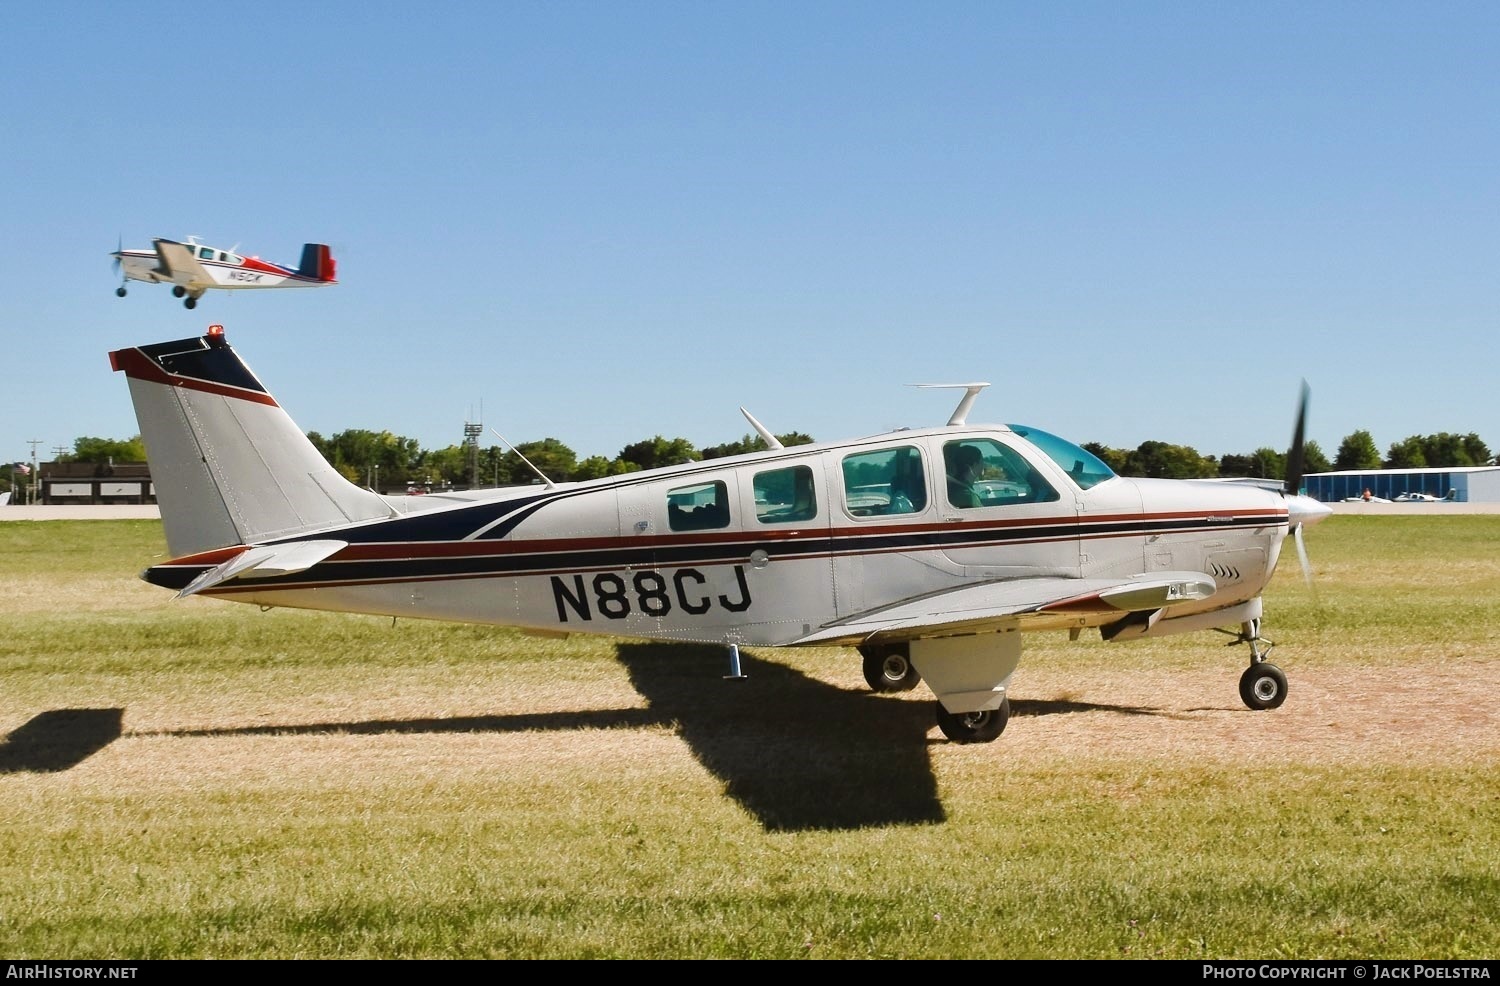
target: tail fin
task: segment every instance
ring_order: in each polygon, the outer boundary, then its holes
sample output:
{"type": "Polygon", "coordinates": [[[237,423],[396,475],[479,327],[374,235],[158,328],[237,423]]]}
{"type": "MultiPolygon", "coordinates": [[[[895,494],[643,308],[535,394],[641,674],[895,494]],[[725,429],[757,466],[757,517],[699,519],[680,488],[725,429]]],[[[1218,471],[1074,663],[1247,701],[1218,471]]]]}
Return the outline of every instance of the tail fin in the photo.
{"type": "Polygon", "coordinates": [[[302,276],[323,282],[332,283],[336,282],[336,266],[329,247],[324,244],[308,243],[304,245],[298,272],[302,276]]]}
{"type": "Polygon", "coordinates": [[[206,336],[114,351],[110,355],[112,369],[125,372],[148,457],[169,551],[176,556],[305,533],[391,515],[384,499],[347,481],[327,462],[232,349],[217,325],[206,336]]]}

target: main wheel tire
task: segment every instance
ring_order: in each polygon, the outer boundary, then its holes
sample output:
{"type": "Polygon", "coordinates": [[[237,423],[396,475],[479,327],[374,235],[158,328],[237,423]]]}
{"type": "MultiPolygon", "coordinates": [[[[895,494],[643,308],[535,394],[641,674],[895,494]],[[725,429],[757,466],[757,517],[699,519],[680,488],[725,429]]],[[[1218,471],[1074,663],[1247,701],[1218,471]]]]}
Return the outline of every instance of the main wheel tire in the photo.
{"type": "Polygon", "coordinates": [[[1252,665],[1244,672],[1239,683],[1240,696],[1247,707],[1253,710],[1267,710],[1279,707],[1286,699],[1288,688],[1286,676],[1277,666],[1263,662],[1252,665]]]}
{"type": "Polygon", "coordinates": [[[182,298],[186,293],[186,289],[180,285],[174,285],[171,291],[172,295],[177,298],[182,298]]]}
{"type": "Polygon", "coordinates": [[[889,693],[909,691],[921,681],[920,675],[910,661],[908,649],[904,646],[889,646],[861,650],[864,676],[871,689],[878,693],[889,693]]]}
{"type": "Polygon", "coordinates": [[[123,286],[116,289],[115,292],[118,297],[125,297],[127,294],[127,289],[123,286]]]}
{"type": "Polygon", "coordinates": [[[190,297],[184,301],[184,307],[191,310],[197,307],[197,299],[190,297]]]}
{"type": "Polygon", "coordinates": [[[995,741],[1004,730],[1010,714],[1008,695],[996,710],[955,714],[948,712],[941,704],[937,703],[937,722],[940,729],[949,740],[958,743],[985,743],[995,741]]]}

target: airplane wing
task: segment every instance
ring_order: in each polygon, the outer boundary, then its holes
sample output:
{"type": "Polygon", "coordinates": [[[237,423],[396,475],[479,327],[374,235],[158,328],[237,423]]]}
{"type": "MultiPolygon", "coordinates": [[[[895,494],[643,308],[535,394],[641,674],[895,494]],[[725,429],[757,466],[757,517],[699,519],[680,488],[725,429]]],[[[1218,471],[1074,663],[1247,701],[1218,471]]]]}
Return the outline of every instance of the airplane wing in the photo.
{"type": "Polygon", "coordinates": [[[159,238],[153,241],[159,258],[158,275],[163,279],[187,287],[209,287],[215,284],[208,272],[199,262],[190,246],[174,241],[159,238]]]}
{"type": "Polygon", "coordinates": [[[910,600],[834,623],[796,640],[796,644],[821,643],[878,636],[886,641],[980,633],[1020,626],[1030,614],[1120,614],[1154,610],[1209,598],[1218,588],[1212,578],[1202,572],[1158,572],[1121,579],[1023,578],[971,585],[910,600]]]}

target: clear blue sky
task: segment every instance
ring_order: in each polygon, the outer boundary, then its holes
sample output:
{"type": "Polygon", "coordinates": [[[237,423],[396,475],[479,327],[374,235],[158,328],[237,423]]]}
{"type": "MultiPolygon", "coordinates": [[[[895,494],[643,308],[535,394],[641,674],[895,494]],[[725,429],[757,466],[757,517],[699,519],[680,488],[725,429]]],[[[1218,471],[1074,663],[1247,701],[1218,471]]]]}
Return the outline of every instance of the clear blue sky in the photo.
{"type": "Polygon", "coordinates": [[[1495,398],[1500,298],[1500,5],[1492,3],[883,3],[597,3],[7,3],[0,33],[0,301],[7,385],[0,423],[0,459],[48,458],[80,436],[127,438],[138,432],[123,376],[109,372],[109,350],[196,335],[215,321],[304,430],[387,429],[434,449],[461,442],[466,419],[520,442],[555,436],[586,457],[660,434],[711,446],[749,433],[740,404],[777,432],[800,430],[825,440],[945,422],[956,396],[907,384],[990,380],[970,420],[1020,422],[1125,449],[1158,439],[1217,455],[1288,445],[1300,380],[1312,385],[1309,434],[1331,457],[1344,435],[1366,428],[1382,451],[1408,435],[1471,431],[1500,448],[1500,401],[1495,398]],[[137,283],[119,300],[109,251],[185,236],[294,264],[304,240],[333,245],[341,284],[311,291],[212,292],[190,313],[162,287],[137,283]]]}

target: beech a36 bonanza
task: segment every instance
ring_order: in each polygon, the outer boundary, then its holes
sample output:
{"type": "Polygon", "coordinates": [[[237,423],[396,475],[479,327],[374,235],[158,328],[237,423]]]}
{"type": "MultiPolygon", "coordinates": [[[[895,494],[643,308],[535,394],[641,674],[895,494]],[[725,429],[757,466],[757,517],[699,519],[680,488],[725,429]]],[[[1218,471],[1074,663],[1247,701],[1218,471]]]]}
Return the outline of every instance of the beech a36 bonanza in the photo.
{"type": "Polygon", "coordinates": [[[578,633],[722,644],[737,678],[740,646],[846,645],[858,649],[867,683],[878,692],[905,691],[923,682],[937,698],[937,724],[949,739],[963,743],[994,741],[1010,717],[1007,691],[1027,631],[1096,628],[1111,642],[1212,628],[1231,634],[1250,650],[1239,693],[1250,709],[1275,709],[1288,694],[1285,674],[1265,659],[1273,644],[1261,635],[1262,597],[1287,535],[1293,535],[1306,573],[1301,531],[1331,509],[1298,493],[1306,390],[1297,421],[1286,490],[1232,482],[1122,478],[1081,447],[1033,427],[967,424],[967,414],[984,384],[969,384],[946,427],[890,432],[850,441],[786,447],[742,408],[770,447],[765,451],[585,481],[390,498],[346,482],[321,456],[229,344],[219,325],[204,336],[114,351],[110,364],[126,374],[156,485],[171,560],[145,570],[143,579],[168,589],[254,604],[507,625],[549,634],[578,633]]]}
{"type": "Polygon", "coordinates": [[[336,283],[334,262],[327,244],[304,244],[300,265],[294,268],[278,265],[199,243],[191,236],[186,243],[161,238],[155,239],[151,250],[118,248],[113,254],[116,273],[122,275],[122,282],[115,292],[120,298],[127,295],[126,280],[137,280],[153,283],[171,283],[173,297],[184,298],[184,307],[194,309],[200,297],[209,289],[227,290],[326,286],[336,283]]]}

